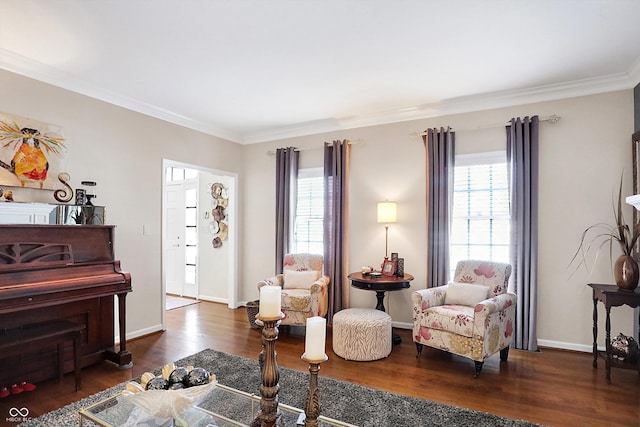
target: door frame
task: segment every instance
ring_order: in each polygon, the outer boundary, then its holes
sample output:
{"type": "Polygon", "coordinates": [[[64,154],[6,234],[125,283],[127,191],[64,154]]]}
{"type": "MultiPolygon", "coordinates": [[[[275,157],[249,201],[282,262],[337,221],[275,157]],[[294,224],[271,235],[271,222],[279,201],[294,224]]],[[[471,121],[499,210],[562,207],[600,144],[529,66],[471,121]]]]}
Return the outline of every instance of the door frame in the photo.
{"type": "Polygon", "coordinates": [[[238,307],[238,232],[239,225],[238,220],[238,174],[233,172],[210,168],[205,166],[186,163],[163,158],[161,171],[162,187],[161,220],[162,224],[161,247],[161,288],[162,328],[166,331],[166,280],[164,256],[164,252],[166,221],[165,209],[166,201],[166,177],[165,172],[168,167],[185,168],[194,169],[199,171],[222,176],[229,178],[228,192],[230,201],[233,207],[228,215],[230,227],[229,228],[228,239],[224,244],[229,246],[230,256],[230,262],[228,268],[228,276],[227,303],[228,307],[234,309],[238,307]]]}

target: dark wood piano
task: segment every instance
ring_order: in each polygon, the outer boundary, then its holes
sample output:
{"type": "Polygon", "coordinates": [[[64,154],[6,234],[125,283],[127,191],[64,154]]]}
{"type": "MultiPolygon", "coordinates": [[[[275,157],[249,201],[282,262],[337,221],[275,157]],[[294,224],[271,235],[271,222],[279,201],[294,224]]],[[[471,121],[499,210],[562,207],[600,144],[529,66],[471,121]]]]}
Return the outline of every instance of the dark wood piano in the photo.
{"type": "MultiPolygon", "coordinates": [[[[131,366],[133,357],[126,349],[126,294],[132,290],[130,274],[120,270],[120,262],[114,259],[114,226],[32,225],[0,225],[0,334],[32,325],[59,319],[64,319],[85,325],[80,341],[80,357],[82,367],[106,360],[113,362],[123,368],[131,366]],[[114,324],[114,295],[118,300],[119,348],[115,347],[114,324]]],[[[0,385],[9,385],[23,381],[36,382],[57,376],[57,348],[53,347],[33,354],[23,354],[17,357],[0,359],[0,385]]],[[[72,347],[70,342],[65,351],[65,371],[73,370],[72,347]]]]}

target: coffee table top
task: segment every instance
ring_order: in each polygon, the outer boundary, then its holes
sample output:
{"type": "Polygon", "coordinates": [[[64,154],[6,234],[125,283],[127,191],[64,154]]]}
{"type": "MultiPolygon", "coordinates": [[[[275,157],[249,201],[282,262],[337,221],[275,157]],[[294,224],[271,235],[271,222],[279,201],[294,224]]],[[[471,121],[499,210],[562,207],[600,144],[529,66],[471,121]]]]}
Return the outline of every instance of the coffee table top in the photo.
{"type": "MultiPolygon", "coordinates": [[[[159,426],[187,425],[191,427],[200,427],[215,426],[219,427],[240,426],[249,426],[257,416],[260,409],[260,396],[240,391],[217,383],[198,405],[191,408],[179,415],[179,418],[167,418],[165,424],[145,413],[138,407],[128,400],[124,394],[119,394],[96,403],[79,411],[81,427],[84,418],[102,426],[118,426],[135,421],[141,422],[145,420],[152,421],[159,426]]],[[[280,410],[283,424],[287,426],[295,426],[303,410],[280,403],[278,406],[280,410]]],[[[318,419],[318,426],[324,426],[355,427],[357,426],[321,416],[318,419]]]]}

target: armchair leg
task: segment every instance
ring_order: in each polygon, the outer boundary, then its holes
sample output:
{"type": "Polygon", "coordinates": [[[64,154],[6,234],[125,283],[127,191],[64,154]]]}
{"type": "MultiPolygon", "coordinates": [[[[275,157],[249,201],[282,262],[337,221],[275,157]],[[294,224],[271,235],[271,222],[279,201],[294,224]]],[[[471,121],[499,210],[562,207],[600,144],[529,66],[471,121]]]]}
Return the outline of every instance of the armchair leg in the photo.
{"type": "Polygon", "coordinates": [[[501,350],[500,351],[500,360],[503,361],[507,361],[509,352],[509,346],[508,346],[501,350]]]}
{"type": "Polygon", "coordinates": [[[417,355],[416,353],[416,358],[419,358],[421,355],[422,350],[423,346],[423,345],[419,343],[415,343],[416,345],[417,355]]]}
{"type": "Polygon", "coordinates": [[[478,378],[482,369],[483,365],[484,362],[474,361],[475,367],[475,369],[474,378],[478,378]]]}

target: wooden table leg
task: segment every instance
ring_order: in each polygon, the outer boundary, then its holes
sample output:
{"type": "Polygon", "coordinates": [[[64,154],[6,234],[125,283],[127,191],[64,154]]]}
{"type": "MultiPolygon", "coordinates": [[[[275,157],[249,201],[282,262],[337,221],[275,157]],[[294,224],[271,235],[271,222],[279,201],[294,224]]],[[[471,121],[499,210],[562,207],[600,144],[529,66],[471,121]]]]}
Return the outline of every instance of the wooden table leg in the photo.
{"type": "Polygon", "coordinates": [[[611,328],[610,319],[610,314],[611,308],[606,306],[606,332],[605,339],[606,359],[605,357],[606,363],[606,377],[607,383],[611,382],[610,374],[611,368],[611,360],[610,337],[610,326],[611,328]]]}
{"type": "Polygon", "coordinates": [[[598,354],[597,345],[597,336],[598,332],[597,327],[598,320],[597,309],[597,305],[598,301],[595,297],[593,300],[593,342],[593,368],[597,368],[597,358],[598,354]]]}
{"type": "Polygon", "coordinates": [[[378,310],[385,312],[386,311],[384,305],[384,303],[385,291],[376,291],[377,304],[375,308],[378,310]]]}

